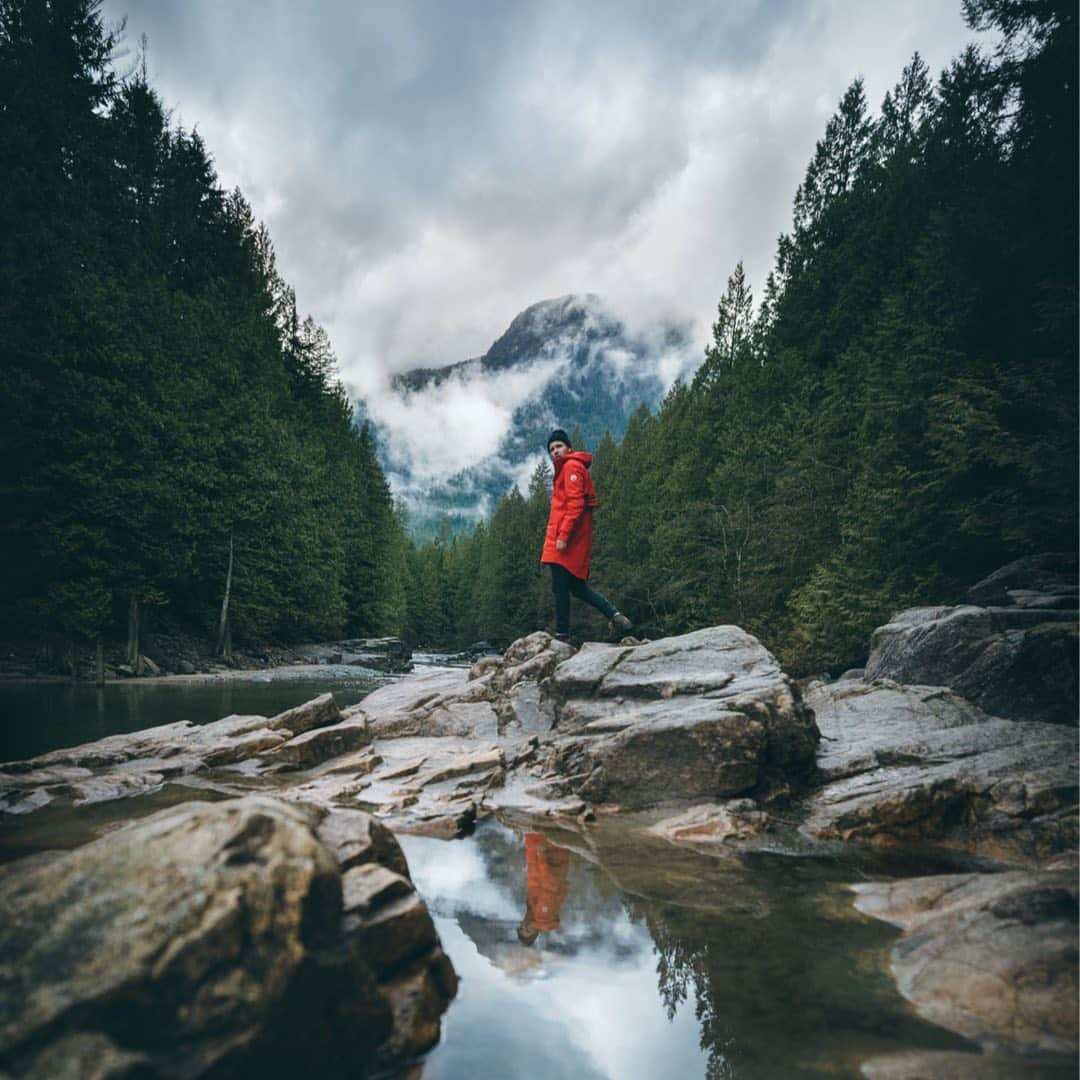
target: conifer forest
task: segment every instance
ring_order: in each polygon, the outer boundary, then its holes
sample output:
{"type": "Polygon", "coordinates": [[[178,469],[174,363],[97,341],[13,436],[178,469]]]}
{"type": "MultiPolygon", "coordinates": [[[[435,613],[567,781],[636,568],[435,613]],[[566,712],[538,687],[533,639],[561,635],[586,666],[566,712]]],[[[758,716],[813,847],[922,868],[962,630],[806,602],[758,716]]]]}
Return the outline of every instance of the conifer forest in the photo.
{"type": "MultiPolygon", "coordinates": [[[[652,413],[643,406],[617,443],[610,435],[591,450],[598,497],[592,579],[649,637],[733,622],[757,635],[791,672],[840,671],[863,660],[871,631],[905,606],[961,601],[966,587],[1016,556],[1075,547],[1077,531],[1077,10],[1072,0],[964,0],[971,29],[995,31],[1000,47],[970,47],[936,74],[916,54],[880,103],[868,102],[861,80],[852,81],[817,143],[766,281],[750,282],[739,263],[717,288],[717,314],[702,365],[652,413]]],[[[216,640],[327,640],[336,635],[402,634],[411,644],[456,649],[482,639],[501,645],[552,622],[550,584],[538,563],[548,509],[550,469],[538,467],[526,492],[510,490],[474,532],[413,543],[379,465],[373,432],[356,418],[325,331],[298,312],[295,295],[276,267],[273,243],[239,190],[223,191],[201,136],[173,123],[143,64],[126,73],[94,0],[0,0],[0,381],[4,516],[0,539],[0,639],[117,640],[164,621],[216,640]]],[[[605,626],[577,607],[576,637],[604,636],[605,626]]]]}

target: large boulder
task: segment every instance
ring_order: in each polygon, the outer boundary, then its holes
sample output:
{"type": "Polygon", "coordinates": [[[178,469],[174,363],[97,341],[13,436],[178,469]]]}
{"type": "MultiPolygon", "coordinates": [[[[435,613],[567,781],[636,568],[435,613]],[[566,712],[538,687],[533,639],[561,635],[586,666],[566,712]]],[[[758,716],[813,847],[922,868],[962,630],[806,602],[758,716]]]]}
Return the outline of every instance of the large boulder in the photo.
{"type": "Polygon", "coordinates": [[[949,686],[991,714],[1011,719],[1045,721],[1076,725],[1078,718],[1078,654],[1077,565],[1075,556],[1049,554],[1016,561],[973,587],[969,593],[976,603],[962,606],[915,608],[900,613],[873,634],[864,676],[867,681],[884,678],[900,683],[949,686]]]}
{"type": "Polygon", "coordinates": [[[804,706],[799,691],[757,639],[737,627],[727,625],[634,646],[588,645],[555,668],[543,695],[552,701],[555,718],[547,760],[577,794],[591,801],[637,808],[672,801],[703,801],[765,791],[768,786],[786,788],[787,782],[811,770],[819,735],[811,711],[804,706]]]}
{"type": "Polygon", "coordinates": [[[901,927],[906,934],[892,950],[892,968],[900,990],[926,1019],[976,1041],[987,1048],[1025,1054],[1040,1052],[1075,1053],[1078,1045],[1077,980],[1078,886],[1073,871],[953,875],[854,885],[858,910],[901,927]]]}
{"type": "Polygon", "coordinates": [[[852,681],[808,687],[806,698],[824,738],[818,756],[819,774],[826,784],[809,797],[805,831],[822,838],[893,843],[933,843],[1036,866],[1077,849],[1077,731],[1054,724],[1009,721],[992,717],[946,688],[852,681]]]}
{"type": "Polygon", "coordinates": [[[137,1065],[150,1075],[195,1076],[253,1071],[272,1062],[276,1069],[361,1072],[372,1063],[421,1052],[437,1037],[438,1019],[454,989],[453,973],[440,949],[430,918],[405,875],[398,845],[373,822],[338,818],[323,833],[346,858],[345,885],[335,855],[316,835],[317,814],[270,799],[251,797],[217,804],[191,803],[153,816],[70,853],[13,864],[0,878],[0,1056],[16,1075],[55,1067],[58,1053],[82,1061],[137,1065]],[[418,994],[428,1006],[414,1011],[414,1030],[395,1029],[395,1017],[406,1017],[418,994]],[[379,874],[386,878],[380,890],[358,888],[350,875],[379,874]]]}

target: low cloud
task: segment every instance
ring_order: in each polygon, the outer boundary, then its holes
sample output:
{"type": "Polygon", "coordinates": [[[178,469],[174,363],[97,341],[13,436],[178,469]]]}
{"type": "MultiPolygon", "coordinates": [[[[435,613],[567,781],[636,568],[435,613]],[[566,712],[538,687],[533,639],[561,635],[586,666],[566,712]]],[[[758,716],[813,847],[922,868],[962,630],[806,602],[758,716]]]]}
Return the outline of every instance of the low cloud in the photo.
{"type": "Polygon", "coordinates": [[[553,361],[547,359],[524,368],[487,375],[474,365],[436,385],[406,395],[388,391],[367,399],[369,412],[383,430],[390,469],[399,472],[407,471],[418,485],[430,483],[496,457],[500,441],[508,430],[514,410],[565,369],[566,357],[553,361]]]}

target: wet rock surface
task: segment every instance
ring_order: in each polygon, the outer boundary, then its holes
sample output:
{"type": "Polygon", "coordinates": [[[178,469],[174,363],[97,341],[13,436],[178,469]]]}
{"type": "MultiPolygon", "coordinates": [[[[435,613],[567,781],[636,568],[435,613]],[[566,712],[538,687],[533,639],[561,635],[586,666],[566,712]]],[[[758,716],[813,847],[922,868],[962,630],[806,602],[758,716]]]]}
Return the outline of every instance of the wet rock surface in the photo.
{"type": "Polygon", "coordinates": [[[897,843],[932,843],[961,848],[999,859],[1037,866],[1077,850],[1077,732],[1060,725],[993,718],[949,689],[854,681],[811,687],[805,698],[815,713],[823,739],[817,762],[824,785],[807,799],[806,832],[822,838],[897,843]]]}
{"type": "Polygon", "coordinates": [[[0,1055],[16,1075],[43,1073],[52,1058],[149,1065],[149,1075],[199,1075],[256,1068],[261,1061],[333,1068],[350,1061],[353,1069],[425,1050],[438,1034],[438,1019],[455,989],[454,973],[443,955],[426,909],[403,872],[401,849],[377,823],[328,818],[322,829],[352,861],[343,876],[332,850],[318,837],[319,814],[259,796],[216,804],[193,803],[165,811],[57,858],[13,864],[0,880],[0,1055]],[[396,887],[370,891],[359,905],[350,875],[385,875],[396,887]],[[394,1023],[403,1016],[412,1017],[407,1031],[394,1023]]]}
{"type": "Polygon", "coordinates": [[[899,989],[926,1019],[975,1040],[987,1048],[1020,1054],[1044,1051],[1073,1054],[1077,1049],[1077,885],[1075,872],[1061,871],[936,876],[889,883],[855,884],[856,906],[865,913],[903,928],[905,935],[892,951],[892,963],[899,989]]]}

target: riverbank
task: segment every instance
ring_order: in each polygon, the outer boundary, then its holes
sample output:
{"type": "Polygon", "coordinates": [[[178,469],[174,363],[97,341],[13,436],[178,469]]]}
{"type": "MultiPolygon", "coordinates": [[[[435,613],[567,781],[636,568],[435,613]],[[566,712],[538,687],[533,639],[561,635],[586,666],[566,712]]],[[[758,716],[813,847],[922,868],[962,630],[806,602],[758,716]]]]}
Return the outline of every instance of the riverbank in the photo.
{"type": "MultiPolygon", "coordinates": [[[[233,650],[227,659],[216,652],[205,639],[191,634],[172,631],[146,635],[137,662],[129,662],[125,642],[104,642],[102,653],[103,682],[148,681],[171,677],[224,678],[247,679],[283,669],[292,671],[316,666],[325,675],[330,668],[360,668],[388,674],[403,674],[412,670],[412,652],[406,644],[397,637],[355,638],[295,645],[253,644],[233,650]]],[[[0,642],[0,684],[31,683],[96,683],[97,656],[94,645],[78,645],[73,658],[70,644],[63,647],[54,642],[0,642]]]]}

